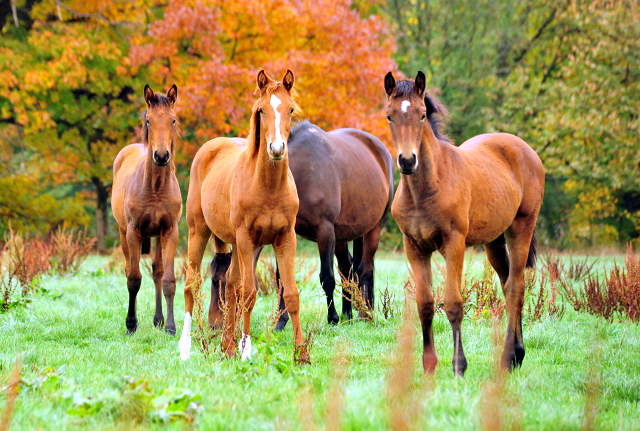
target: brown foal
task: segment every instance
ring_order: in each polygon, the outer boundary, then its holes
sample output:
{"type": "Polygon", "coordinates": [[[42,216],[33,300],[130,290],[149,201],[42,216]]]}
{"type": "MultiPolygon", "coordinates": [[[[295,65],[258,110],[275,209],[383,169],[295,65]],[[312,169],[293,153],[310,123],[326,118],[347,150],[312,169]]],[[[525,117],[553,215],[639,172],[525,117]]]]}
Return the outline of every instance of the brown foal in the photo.
{"type": "Polygon", "coordinates": [[[522,309],[524,298],[524,269],[535,264],[535,242],[534,229],[544,193],[544,168],[535,151],[521,139],[513,135],[501,133],[479,135],[456,147],[441,133],[439,120],[447,120],[446,108],[425,93],[426,77],[420,71],[415,80],[396,82],[391,73],[385,76],[385,87],[388,97],[387,117],[398,156],[397,163],[401,173],[401,179],[391,208],[392,214],[403,234],[405,249],[416,283],[416,299],[423,332],[423,365],[425,372],[433,373],[437,363],[432,326],[435,310],[432,292],[431,256],[437,249],[446,259],[446,284],[444,308],[452,328],[454,345],[453,369],[455,375],[462,376],[467,368],[461,337],[461,325],[464,313],[460,290],[465,248],[474,245],[483,244],[490,263],[499,276],[507,307],[507,333],[501,363],[503,369],[520,366],[525,354],[522,330],[522,309]]]}
{"type": "Polygon", "coordinates": [[[182,198],[175,172],[173,157],[176,139],[180,136],[174,107],[177,97],[177,88],[174,84],[166,95],[157,94],[147,85],[143,92],[148,107],[143,114],[143,143],[129,145],[122,149],[114,161],[114,177],[112,191],[112,211],[119,227],[122,251],[125,257],[129,304],[126,322],[128,334],[132,334],[137,330],[136,301],[142,278],[139,266],[141,252],[149,253],[150,237],[156,237],[155,257],[152,264],[156,295],[156,309],[153,323],[160,328],[164,323],[162,308],[162,291],[167,303],[167,316],[166,331],[173,336],[176,331],[173,312],[175,288],[174,260],[178,239],[178,222],[182,213],[182,198]]]}
{"type": "MultiPolygon", "coordinates": [[[[192,289],[201,289],[200,267],[207,244],[212,237],[217,254],[228,252],[228,244],[233,246],[230,270],[224,300],[234,310],[238,299],[243,308],[243,329],[241,351],[242,360],[251,356],[250,319],[256,297],[253,260],[255,249],[269,244],[273,245],[283,279],[285,304],[292,320],[296,353],[299,361],[308,362],[308,355],[304,343],[299,314],[299,297],[294,275],[294,262],[296,247],[295,222],[299,204],[295,183],[289,167],[287,145],[292,115],[296,108],[293,92],[294,75],[288,70],[281,82],[275,82],[261,70],[256,78],[260,96],[253,106],[251,118],[251,128],[247,139],[231,138],[218,138],[205,143],[195,156],[191,169],[187,208],[187,221],[189,229],[188,253],[189,269],[185,286],[185,322],[179,346],[181,359],[189,358],[191,322],[194,302],[192,289]]],[[[236,313],[227,312],[222,347],[227,356],[234,357],[237,341],[234,336],[236,313]]],[[[209,322],[221,322],[223,317],[219,307],[210,307],[209,322]]]]}

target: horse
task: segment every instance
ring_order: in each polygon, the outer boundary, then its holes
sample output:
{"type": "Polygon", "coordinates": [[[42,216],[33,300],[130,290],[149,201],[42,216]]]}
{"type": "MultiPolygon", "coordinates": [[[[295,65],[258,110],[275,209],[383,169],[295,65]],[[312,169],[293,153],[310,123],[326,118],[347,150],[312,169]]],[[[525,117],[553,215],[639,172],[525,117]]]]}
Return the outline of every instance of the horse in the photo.
{"type": "MultiPolygon", "coordinates": [[[[300,203],[295,225],[296,233],[303,238],[317,243],[320,259],[320,283],[326,294],[328,311],[328,324],[338,324],[339,318],[334,303],[335,276],[333,266],[333,257],[335,253],[341,276],[352,280],[357,279],[363,299],[372,310],[374,303],[374,257],[379,244],[380,233],[393,199],[393,160],[387,148],[378,138],[364,131],[346,128],[327,132],[305,120],[292,129],[288,141],[289,166],[294,178],[300,203]],[[350,255],[347,242],[354,241],[354,257],[350,255]]],[[[216,299],[224,288],[224,279],[230,256],[216,255],[212,264],[212,301],[209,323],[214,326],[220,326],[214,319],[215,307],[220,305],[216,299]]],[[[281,289],[278,289],[281,314],[275,330],[283,330],[288,320],[281,289]]],[[[352,301],[342,299],[342,315],[352,319],[352,301]]],[[[279,286],[279,267],[276,271],[276,285],[279,286]]],[[[348,298],[351,294],[343,288],[343,295],[348,298]]],[[[258,260],[260,248],[254,257],[258,260]]]]}
{"type": "Polygon", "coordinates": [[[390,71],[385,77],[384,84],[388,98],[387,117],[397,154],[397,162],[401,178],[391,209],[392,214],[403,234],[404,247],[416,283],[416,300],[423,333],[423,368],[426,373],[433,373],[437,364],[432,327],[435,311],[432,290],[431,255],[437,250],[444,256],[446,263],[446,283],[444,309],[452,328],[454,345],[453,370],[456,376],[462,377],[467,368],[461,337],[461,324],[464,312],[460,290],[465,248],[474,245],[484,245],[490,264],[498,274],[505,298],[508,322],[504,348],[501,358],[501,369],[508,370],[521,366],[525,353],[522,330],[522,310],[524,298],[524,269],[535,265],[536,253],[535,225],[544,194],[544,168],[536,152],[523,140],[513,135],[504,133],[483,134],[472,138],[457,147],[442,133],[442,125],[448,118],[447,109],[434,98],[425,93],[426,76],[420,71],[414,80],[396,81],[390,71]]]}
{"type": "Polygon", "coordinates": [[[176,331],[173,309],[175,289],[174,259],[178,241],[178,225],[182,212],[182,200],[180,188],[176,177],[173,156],[175,149],[175,142],[179,137],[179,125],[174,109],[177,98],[177,88],[174,84],[165,95],[154,92],[147,84],[143,90],[147,108],[142,115],[143,125],[142,129],[143,143],[131,144],[122,149],[117,156],[113,164],[112,211],[119,228],[122,249],[126,262],[127,287],[129,294],[129,305],[126,320],[127,333],[131,335],[137,330],[136,299],[142,278],[139,266],[141,254],[148,254],[150,250],[150,238],[155,237],[155,254],[152,265],[156,294],[156,308],[153,322],[156,327],[163,327],[162,292],[167,304],[166,332],[174,336],[176,331]]]}
{"type": "MultiPolygon", "coordinates": [[[[230,244],[233,249],[224,301],[234,310],[239,298],[243,313],[243,325],[241,343],[241,359],[251,357],[250,319],[256,297],[253,260],[256,249],[271,244],[274,248],[278,262],[283,270],[284,299],[292,320],[295,346],[295,356],[298,362],[309,363],[309,356],[304,342],[299,315],[299,296],[295,280],[294,263],[296,247],[295,222],[299,204],[295,183],[289,167],[287,148],[292,116],[297,109],[293,73],[288,69],[281,82],[273,81],[262,69],[257,76],[257,90],[259,97],[252,107],[250,134],[247,139],[231,138],[217,138],[206,143],[199,149],[192,164],[187,202],[187,222],[189,230],[188,251],[189,268],[185,288],[185,321],[179,345],[181,359],[188,359],[190,352],[190,333],[194,300],[192,289],[201,287],[200,265],[208,242],[212,237],[216,253],[228,253],[230,244]]],[[[226,313],[222,347],[227,357],[235,357],[236,341],[234,334],[236,312],[226,313]]]]}

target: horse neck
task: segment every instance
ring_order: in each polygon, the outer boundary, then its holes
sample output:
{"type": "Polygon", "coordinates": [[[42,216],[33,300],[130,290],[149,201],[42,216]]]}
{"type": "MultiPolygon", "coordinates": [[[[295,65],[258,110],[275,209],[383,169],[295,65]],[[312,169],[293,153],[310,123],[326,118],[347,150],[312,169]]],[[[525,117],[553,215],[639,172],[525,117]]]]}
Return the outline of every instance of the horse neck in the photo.
{"type": "Polygon", "coordinates": [[[173,154],[172,154],[168,165],[164,166],[158,166],[153,160],[153,151],[151,151],[150,147],[147,147],[147,153],[144,168],[144,185],[147,190],[158,191],[164,187],[170,179],[172,174],[175,170],[175,166],[173,160],[173,154]]]}
{"type": "Polygon", "coordinates": [[[419,197],[427,194],[431,195],[437,190],[439,177],[442,171],[438,168],[442,158],[442,151],[440,143],[426,121],[420,143],[418,165],[415,172],[410,175],[402,175],[403,184],[407,192],[419,199],[419,197]]]}

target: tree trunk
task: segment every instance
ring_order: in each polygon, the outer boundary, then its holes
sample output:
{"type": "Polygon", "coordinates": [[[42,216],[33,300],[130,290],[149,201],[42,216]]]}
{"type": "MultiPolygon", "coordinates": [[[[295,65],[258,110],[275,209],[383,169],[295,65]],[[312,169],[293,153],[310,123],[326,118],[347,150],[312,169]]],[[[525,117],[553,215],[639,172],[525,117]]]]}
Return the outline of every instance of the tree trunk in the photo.
{"type": "Polygon", "coordinates": [[[97,177],[92,177],[92,180],[96,189],[96,226],[97,248],[98,252],[101,253],[105,251],[105,237],[108,232],[108,218],[107,214],[108,200],[108,190],[106,185],[97,177]]]}

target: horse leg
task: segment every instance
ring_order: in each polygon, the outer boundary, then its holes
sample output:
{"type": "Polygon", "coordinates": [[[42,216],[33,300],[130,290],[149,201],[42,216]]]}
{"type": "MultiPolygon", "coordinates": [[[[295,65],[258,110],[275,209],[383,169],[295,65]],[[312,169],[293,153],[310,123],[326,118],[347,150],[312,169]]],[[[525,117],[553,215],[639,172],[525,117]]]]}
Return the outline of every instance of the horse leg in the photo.
{"type": "Polygon", "coordinates": [[[309,363],[309,355],[305,345],[301,325],[299,311],[300,307],[299,294],[296,286],[294,265],[295,261],[296,241],[295,231],[292,228],[291,231],[278,237],[273,245],[282,273],[284,289],[284,299],[291,318],[293,330],[295,347],[295,351],[294,355],[299,363],[309,363]]]}
{"type": "Polygon", "coordinates": [[[443,253],[446,263],[446,286],[444,302],[444,308],[451,325],[452,329],[454,345],[453,366],[454,375],[458,377],[463,377],[467,367],[467,362],[464,352],[461,337],[461,325],[464,315],[464,311],[460,288],[464,262],[465,242],[465,236],[457,232],[452,231],[443,245],[443,253]]]}
{"type": "Polygon", "coordinates": [[[127,286],[129,293],[129,303],[127,316],[126,320],[127,334],[132,335],[136,331],[138,322],[136,314],[136,299],[140,288],[142,276],[140,270],[139,265],[141,253],[141,247],[142,239],[135,230],[132,225],[127,228],[126,239],[127,245],[129,252],[129,257],[130,265],[127,277],[127,286]]]}
{"type": "Polygon", "coordinates": [[[155,288],[155,292],[156,308],[153,322],[155,327],[162,327],[164,324],[164,318],[162,308],[162,280],[164,269],[162,259],[162,251],[161,238],[159,237],[155,240],[156,246],[154,259],[152,263],[153,277],[155,288]]]}
{"type": "MultiPolygon", "coordinates": [[[[337,259],[340,276],[343,283],[352,277],[353,266],[352,258],[349,252],[348,243],[336,243],[335,248],[335,254],[337,259]]],[[[352,320],[352,305],[350,293],[345,289],[343,289],[342,308],[342,314],[348,320],[352,320]]]]}
{"type": "Polygon", "coordinates": [[[509,258],[507,252],[504,234],[493,241],[484,245],[488,260],[498,275],[501,285],[503,293],[506,299],[506,285],[509,274],[509,258]]]}
{"type": "Polygon", "coordinates": [[[255,275],[254,264],[255,248],[250,234],[246,228],[237,229],[236,235],[237,253],[242,275],[242,281],[240,289],[240,303],[242,308],[243,318],[243,327],[241,345],[241,359],[244,360],[251,357],[250,321],[256,298],[255,275]]]}
{"type": "Polygon", "coordinates": [[[163,257],[162,262],[164,269],[164,273],[162,279],[162,287],[167,306],[167,315],[166,332],[171,336],[175,335],[176,331],[174,316],[174,300],[176,287],[174,266],[174,262],[178,241],[178,225],[176,224],[166,232],[162,232],[161,239],[161,245],[163,257]]]}
{"type": "Polygon", "coordinates": [[[505,233],[506,240],[509,251],[509,275],[506,285],[507,331],[504,350],[502,356],[501,365],[503,370],[510,370],[521,365],[525,355],[522,330],[522,311],[524,300],[525,285],[524,280],[524,274],[536,222],[535,214],[533,217],[517,217],[505,233]]]}
{"type": "Polygon", "coordinates": [[[283,331],[289,319],[289,316],[284,299],[284,289],[282,283],[278,264],[276,258],[276,282],[278,298],[278,304],[280,316],[276,325],[275,331],[283,331]]]}
{"type": "Polygon", "coordinates": [[[241,290],[242,282],[242,274],[238,254],[238,250],[235,245],[231,254],[231,262],[228,279],[225,292],[225,299],[226,313],[224,316],[224,321],[222,343],[222,349],[226,356],[230,358],[235,356],[235,352],[237,341],[235,337],[236,318],[238,302],[238,290],[241,290]]]}
{"type": "Polygon", "coordinates": [[[121,248],[125,259],[125,275],[128,279],[128,275],[130,270],[130,257],[126,236],[126,230],[119,228],[121,244],[121,248]]]}
{"type": "Polygon", "coordinates": [[[200,213],[200,219],[191,218],[189,213],[187,219],[189,227],[188,252],[188,267],[184,289],[185,305],[185,316],[182,334],[179,341],[180,359],[185,360],[189,358],[191,345],[191,326],[194,301],[193,296],[193,289],[201,289],[202,279],[200,271],[202,260],[211,232],[205,222],[204,217],[200,213]]]}
{"type": "Polygon", "coordinates": [[[378,248],[381,230],[381,226],[378,224],[363,237],[363,251],[359,271],[360,276],[359,280],[359,284],[363,298],[365,299],[370,310],[374,311],[374,257],[378,248]]]}
{"type": "Polygon", "coordinates": [[[419,249],[413,241],[404,235],[403,240],[406,254],[409,261],[416,285],[416,301],[423,334],[423,368],[425,373],[434,374],[438,360],[435,349],[432,324],[435,313],[435,301],[432,292],[431,252],[425,252],[419,249]]]}
{"type": "Polygon", "coordinates": [[[223,299],[226,295],[227,273],[232,261],[231,253],[216,253],[211,263],[211,298],[208,316],[208,322],[210,327],[218,329],[222,327],[223,319],[223,299]]]}
{"type": "Polygon", "coordinates": [[[333,268],[333,262],[335,251],[335,234],[333,224],[326,221],[318,226],[317,237],[317,242],[320,258],[320,282],[322,287],[325,292],[326,296],[328,311],[328,315],[327,319],[329,324],[336,324],[340,321],[336,310],[334,301],[335,279],[333,268]]]}

